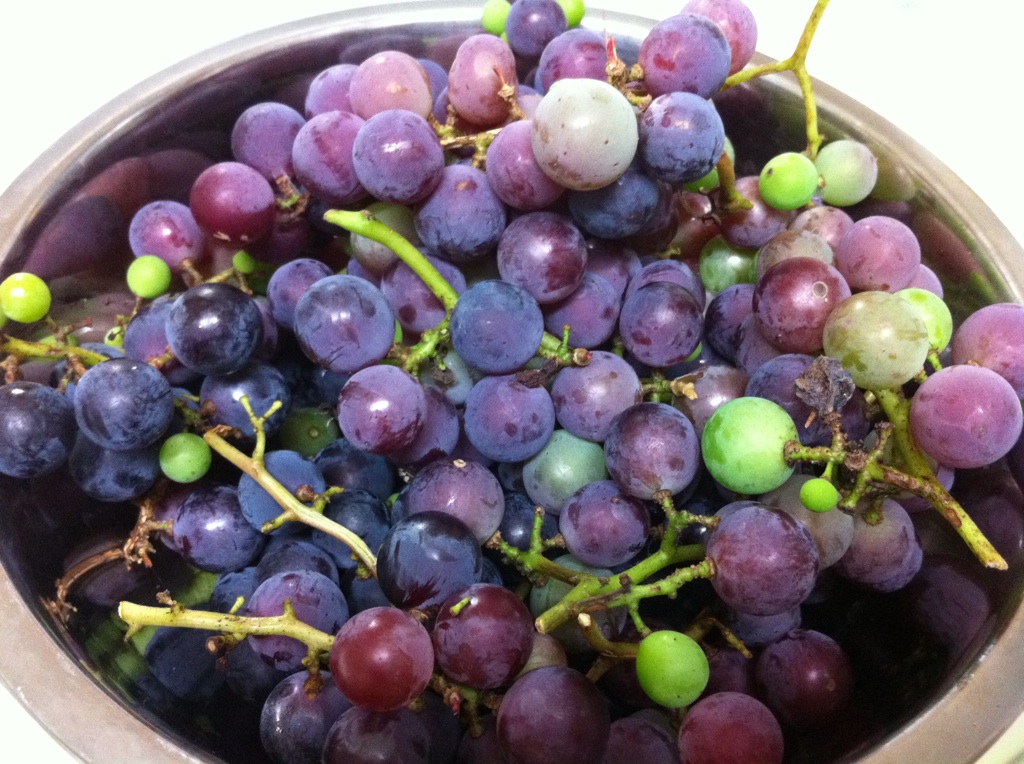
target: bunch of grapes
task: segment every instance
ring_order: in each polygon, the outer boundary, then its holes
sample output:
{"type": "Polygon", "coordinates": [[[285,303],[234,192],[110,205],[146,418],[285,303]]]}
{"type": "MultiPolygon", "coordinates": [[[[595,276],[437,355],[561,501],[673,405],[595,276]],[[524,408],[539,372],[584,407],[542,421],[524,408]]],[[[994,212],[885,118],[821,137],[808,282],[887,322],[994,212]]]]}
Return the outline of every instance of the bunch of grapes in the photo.
{"type": "MultiPolygon", "coordinates": [[[[918,236],[867,145],[820,136],[813,93],[805,93],[807,144],[765,157],[754,151],[748,118],[768,108],[748,82],[777,69],[751,66],[757,24],[741,0],[695,0],[651,29],[627,63],[612,39],[583,26],[579,0],[488,0],[479,33],[462,40],[442,64],[389,46],[318,72],[298,94],[248,106],[232,125],[229,157],[175,148],[148,159],[169,193],[129,205],[127,285],[87,322],[75,321],[45,257],[0,283],[5,381],[0,388],[0,473],[29,487],[56,480],[91,532],[69,555],[51,608],[66,621],[119,609],[106,626],[127,634],[131,678],[151,695],[208,712],[225,705],[257,722],[264,754],[273,762],[419,762],[776,764],[805,755],[839,755],[910,706],[906,699],[880,701],[895,680],[936,681],[929,651],[952,661],[966,654],[991,609],[977,571],[961,564],[943,515],[985,568],[1018,563],[1022,499],[1013,479],[1023,479],[1024,306],[992,303],[956,324],[918,236]],[[937,603],[961,597],[958,615],[937,603]],[[138,508],[126,531],[123,505],[138,508]]],[[[804,79],[806,50],[828,0],[819,0],[788,68],[804,79]]]]}

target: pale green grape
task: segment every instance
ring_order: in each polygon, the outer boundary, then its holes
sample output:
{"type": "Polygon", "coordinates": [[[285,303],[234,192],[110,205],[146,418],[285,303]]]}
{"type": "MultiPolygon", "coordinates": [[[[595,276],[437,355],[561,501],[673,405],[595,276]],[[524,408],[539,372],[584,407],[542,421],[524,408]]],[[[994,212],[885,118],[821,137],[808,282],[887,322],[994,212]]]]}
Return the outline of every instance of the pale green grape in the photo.
{"type": "Polygon", "coordinates": [[[716,294],[738,283],[756,283],[755,250],[734,247],[721,236],[717,236],[708,242],[702,249],[699,260],[699,274],[706,289],[716,294]]]}
{"type": "Polygon", "coordinates": [[[927,330],[930,346],[940,352],[946,348],[951,340],[953,332],[953,320],[949,309],[945,302],[937,295],[930,291],[919,288],[907,288],[894,293],[907,301],[914,307],[918,316],[924,323],[927,330]]]}
{"type": "Polygon", "coordinates": [[[553,512],[558,512],[565,501],[580,488],[592,482],[607,479],[604,450],[601,444],[582,439],[564,430],[556,430],[542,450],[524,464],[523,479],[527,493],[532,501],[553,512]]]}
{"type": "Polygon", "coordinates": [[[20,323],[32,323],[45,317],[49,311],[51,303],[51,293],[45,282],[36,275],[24,271],[8,276],[0,285],[0,310],[7,318],[20,323]]]}
{"type": "Polygon", "coordinates": [[[874,188],[877,178],[877,160],[869,148],[863,144],[852,140],[838,140],[823,146],[815,160],[815,165],[824,182],[821,195],[825,203],[836,206],[849,206],[864,200],[874,188]]]}
{"type": "Polygon", "coordinates": [[[151,255],[145,255],[135,258],[127,269],[126,278],[129,289],[137,296],[147,299],[152,299],[165,294],[170,286],[172,275],[170,267],[165,261],[158,257],[151,255]]]}
{"type": "Polygon", "coordinates": [[[507,0],[487,0],[483,7],[481,21],[483,28],[488,32],[495,35],[502,35],[505,30],[506,21],[511,5],[507,0]]]}
{"type": "Polygon", "coordinates": [[[687,635],[674,631],[664,630],[652,632],[641,641],[636,658],[636,669],[639,682],[646,694],[654,701],[669,708],[677,708],[691,704],[701,695],[708,683],[710,670],[706,655],[698,643],[687,635]]]}
{"type": "Polygon", "coordinates": [[[713,478],[730,490],[747,495],[756,495],[775,489],[789,478],[794,469],[785,461],[784,448],[786,442],[798,439],[796,427],[790,415],[776,403],[759,397],[747,396],[729,401],[717,409],[706,424],[702,435],[701,450],[705,465],[713,478]]]}
{"type": "Polygon", "coordinates": [[[793,210],[808,204],[818,188],[818,170],[815,165],[806,155],[794,152],[787,152],[774,157],[766,163],[759,177],[759,188],[762,199],[771,207],[781,210],[793,210]]]}

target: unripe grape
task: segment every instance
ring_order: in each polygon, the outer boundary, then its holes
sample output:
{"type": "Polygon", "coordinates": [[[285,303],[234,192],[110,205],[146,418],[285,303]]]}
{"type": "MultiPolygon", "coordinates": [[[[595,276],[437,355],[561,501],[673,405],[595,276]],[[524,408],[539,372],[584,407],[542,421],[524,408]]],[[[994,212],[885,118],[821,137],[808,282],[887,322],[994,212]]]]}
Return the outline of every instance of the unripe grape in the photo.
{"type": "Polygon", "coordinates": [[[836,507],[840,496],[838,491],[831,482],[823,478],[813,478],[803,484],[800,489],[800,499],[804,507],[815,512],[826,512],[836,507]]]}
{"type": "Polygon", "coordinates": [[[9,275],[0,285],[0,311],[8,318],[19,323],[32,323],[45,317],[49,311],[51,303],[50,290],[44,281],[34,274],[23,272],[9,275]]]}
{"type": "Polygon", "coordinates": [[[725,487],[738,493],[751,495],[764,493],[778,487],[788,479],[794,469],[786,461],[783,451],[786,442],[798,439],[797,428],[788,413],[777,404],[764,398],[747,396],[724,403],[708,420],[702,436],[701,447],[704,462],[712,476],[725,487]]]}
{"type": "Polygon", "coordinates": [[[793,210],[808,204],[818,188],[818,171],[813,162],[803,154],[792,152],[786,152],[771,159],[763,168],[759,180],[759,188],[763,200],[772,207],[782,210],[793,210]]]}
{"type": "Polygon", "coordinates": [[[641,687],[655,702],[672,709],[692,704],[706,688],[710,673],[707,657],[698,643],[686,635],[675,631],[665,630],[652,632],[640,642],[636,659],[636,670],[641,687]]]}
{"type": "Polygon", "coordinates": [[[128,267],[126,276],[128,285],[133,294],[146,299],[153,299],[167,292],[170,285],[172,275],[170,267],[164,260],[153,255],[144,255],[135,259],[128,267]]]}

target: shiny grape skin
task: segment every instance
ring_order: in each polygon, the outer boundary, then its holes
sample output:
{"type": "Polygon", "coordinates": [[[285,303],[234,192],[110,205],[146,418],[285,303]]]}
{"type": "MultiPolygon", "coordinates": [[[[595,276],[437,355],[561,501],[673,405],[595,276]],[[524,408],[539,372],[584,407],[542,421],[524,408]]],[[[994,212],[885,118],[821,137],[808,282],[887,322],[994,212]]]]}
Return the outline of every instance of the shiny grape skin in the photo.
{"type": "Polygon", "coordinates": [[[264,748],[275,764],[319,764],[323,747],[331,726],[352,704],[338,691],[329,672],[320,670],[322,689],[312,698],[305,692],[305,685],[311,674],[305,671],[295,673],[282,680],[270,693],[263,705],[260,718],[260,737],[264,748]]]}
{"type": "Polygon", "coordinates": [[[396,608],[378,607],[362,611],[349,619],[337,634],[330,652],[330,664],[335,683],[344,696],[360,708],[376,712],[395,711],[407,705],[422,693],[430,679],[434,664],[434,653],[430,636],[424,627],[411,615],[396,608]]]}
{"type": "Polygon", "coordinates": [[[175,544],[185,560],[199,569],[219,573],[236,571],[254,563],[264,546],[264,536],[246,521],[242,511],[237,490],[228,486],[213,486],[192,493],[184,502],[175,521],[173,532],[175,544]]]}
{"type": "Polygon", "coordinates": [[[323,764],[383,764],[391,762],[405,764],[430,764],[430,753],[432,745],[431,732],[422,719],[422,715],[405,708],[389,712],[374,712],[354,706],[344,713],[331,728],[324,746],[322,757],[323,764]]]}
{"type": "MultiPolygon", "coordinates": [[[[357,488],[347,488],[343,493],[333,496],[324,511],[325,516],[347,528],[365,541],[372,552],[376,553],[390,526],[387,506],[381,499],[367,491],[357,488]]],[[[330,555],[340,572],[355,568],[357,564],[353,558],[351,548],[339,540],[319,530],[315,530],[311,533],[310,540],[330,555]]]]}
{"type": "Polygon", "coordinates": [[[794,353],[819,353],[822,349],[822,336],[826,320],[837,305],[852,295],[850,288],[838,270],[827,264],[811,258],[797,257],[780,262],[770,267],[759,279],[753,295],[753,309],[762,333],[769,342],[782,351],[794,353]]]}
{"type": "Polygon", "coordinates": [[[473,585],[452,595],[441,607],[431,635],[435,654],[442,670],[455,681],[477,689],[496,689],[509,683],[525,665],[532,651],[534,629],[530,612],[519,598],[510,590],[498,585],[481,583],[473,585]]]}
{"type": "Polygon", "coordinates": [[[592,764],[601,760],[610,734],[610,717],[606,702],[594,685],[575,669],[558,666],[548,666],[529,672],[516,681],[506,693],[498,712],[497,721],[498,736],[511,764],[545,764],[556,761],[560,764],[592,764]]]}
{"type": "Polygon", "coordinates": [[[485,543],[500,526],[504,510],[504,495],[498,480],[490,470],[476,462],[461,460],[439,459],[429,464],[419,471],[408,484],[405,496],[406,507],[409,514],[427,511],[438,511],[450,514],[465,523],[472,530],[479,544],[485,543]]]}
{"type": "MultiPolygon", "coordinates": [[[[318,467],[297,452],[288,450],[274,450],[266,453],[264,459],[264,465],[268,473],[288,490],[294,492],[304,485],[308,486],[316,493],[323,493],[326,489],[326,483],[318,467]]],[[[255,530],[260,531],[265,523],[272,521],[282,513],[282,508],[266,489],[248,474],[242,474],[239,479],[238,492],[242,514],[255,530]]],[[[279,532],[289,533],[296,531],[300,526],[286,523],[279,532]]]]}
{"type": "Polygon", "coordinates": [[[426,199],[441,182],[445,165],[445,156],[437,135],[423,116],[403,109],[389,109],[373,115],[360,127],[353,143],[352,154],[353,167],[360,183],[375,198],[380,201],[406,205],[418,204],[426,199]]]}
{"type": "Polygon", "coordinates": [[[235,160],[258,170],[268,180],[275,183],[279,178],[295,176],[292,161],[292,146],[296,135],[306,121],[302,114],[286,104],[268,101],[255,104],[244,110],[235,121],[231,133],[231,149],[235,160]]]}
{"type": "Polygon", "coordinates": [[[313,460],[321,470],[328,485],[342,486],[348,489],[362,489],[382,500],[386,500],[396,489],[397,473],[395,466],[385,457],[367,453],[356,448],[345,439],[341,438],[326,446],[313,460]]]}
{"type": "Polygon", "coordinates": [[[626,298],[619,315],[619,333],[627,350],[647,365],[658,367],[670,366],[686,360],[696,349],[700,342],[703,323],[701,305],[689,291],[675,283],[664,281],[656,281],[642,287],[626,298]]]}
{"type": "Polygon", "coordinates": [[[649,93],[656,96],[677,91],[696,94],[702,98],[708,99],[719,90],[728,75],[731,64],[731,53],[729,43],[721,29],[712,21],[706,17],[690,13],[679,13],[656,24],[648,33],[640,47],[639,62],[644,68],[644,82],[649,93]]]}
{"type": "Polygon", "coordinates": [[[993,369],[1009,382],[1018,396],[1024,398],[1024,352],[1020,340],[1024,333],[1024,305],[1012,303],[999,303],[983,307],[967,317],[957,329],[952,341],[952,360],[955,365],[973,363],[993,369]]]}
{"type": "Polygon", "coordinates": [[[407,372],[396,366],[382,364],[358,370],[342,388],[338,404],[338,421],[343,435],[358,448],[372,453],[387,455],[410,446],[420,432],[427,413],[427,406],[425,394],[419,382],[407,372]]]}
{"type": "Polygon", "coordinates": [[[514,375],[483,377],[471,390],[466,402],[464,431],[472,445],[487,457],[497,461],[510,462],[524,461],[532,457],[544,447],[554,430],[555,418],[554,408],[550,395],[544,387],[528,387],[519,382],[514,375]]]}
{"type": "Polygon", "coordinates": [[[278,543],[266,548],[256,567],[257,585],[275,574],[299,570],[308,570],[322,574],[336,584],[340,584],[338,569],[328,552],[309,541],[298,539],[285,539],[278,543]]]}
{"type": "Polygon", "coordinates": [[[255,169],[239,162],[227,161],[213,165],[202,172],[192,185],[189,198],[189,206],[197,224],[210,237],[240,247],[245,247],[268,236],[274,224],[276,207],[274,191],[269,181],[255,169]]]}
{"type": "Polygon", "coordinates": [[[595,348],[607,342],[614,334],[618,321],[621,302],[615,288],[602,276],[588,271],[584,273],[579,287],[563,300],[544,306],[544,320],[547,331],[555,336],[562,337],[566,326],[570,327],[568,344],[572,347],[595,348]]]}
{"type": "Polygon", "coordinates": [[[722,692],[707,696],[689,708],[678,735],[680,764],[781,764],[783,760],[784,742],[781,727],[769,709],[757,699],[745,694],[733,692],[722,692]]]}
{"type": "Polygon", "coordinates": [[[262,318],[259,309],[251,297],[235,287],[223,284],[207,283],[188,289],[175,299],[165,321],[168,344],[177,359],[188,368],[201,374],[226,374],[239,370],[254,357],[263,339],[262,318]]]}
{"type": "Polygon", "coordinates": [[[574,292],[582,282],[587,256],[586,244],[583,235],[570,218],[553,212],[529,212],[513,220],[505,229],[498,243],[497,252],[498,269],[504,281],[518,285],[528,292],[542,305],[562,300],[574,292]]]}
{"type": "Polygon", "coordinates": [[[66,398],[55,390],[35,382],[17,381],[0,386],[0,473],[18,478],[27,478],[45,475],[57,469],[66,462],[75,442],[76,430],[73,408],[66,398]]]}
{"type": "Polygon", "coordinates": [[[208,375],[200,385],[200,399],[203,404],[212,403],[216,410],[210,418],[215,423],[235,427],[247,437],[255,437],[255,431],[247,412],[240,402],[241,396],[247,396],[253,412],[259,416],[266,414],[275,402],[280,401],[282,406],[265,421],[264,430],[268,436],[276,435],[287,416],[291,403],[291,393],[284,376],[275,366],[259,361],[254,361],[235,372],[222,375],[208,375]]]}
{"type": "Polygon", "coordinates": [[[272,274],[267,286],[267,295],[274,320],[281,326],[290,329],[294,329],[294,315],[296,303],[305,291],[315,282],[333,274],[331,268],[321,261],[310,258],[299,258],[284,264],[272,274]]]}
{"type": "Polygon", "coordinates": [[[516,370],[532,358],[540,344],[544,329],[543,315],[534,297],[522,287],[500,280],[486,280],[477,283],[463,293],[452,312],[450,328],[454,350],[470,365],[490,374],[503,374],[516,370]]]}
{"type": "Polygon", "coordinates": [[[650,516],[645,506],[637,499],[622,493],[613,481],[594,481],[581,488],[564,503],[559,514],[559,528],[565,540],[567,550],[576,558],[591,566],[611,567],[625,563],[634,558],[646,543],[650,526],[650,516]]]}
{"type": "Polygon", "coordinates": [[[74,398],[75,417],[81,431],[97,444],[112,450],[132,450],[146,447],[156,442],[169,428],[174,412],[174,397],[170,384],[158,370],[146,363],[127,358],[114,358],[92,367],[79,380],[74,398]]]}
{"type": "Polygon", "coordinates": [[[697,473],[700,461],[699,443],[693,425],[682,413],[666,404],[649,402],[638,404],[625,410],[614,419],[604,444],[608,470],[613,479],[627,495],[646,500],[651,499],[659,490],[666,490],[675,495],[690,485],[697,473]]]}
{"type": "Polygon", "coordinates": [[[415,220],[416,230],[425,247],[445,259],[458,264],[474,261],[491,252],[497,244],[507,224],[507,215],[504,205],[494,192],[484,172],[468,165],[450,165],[444,168],[439,182],[417,211],[415,220]]]}
{"type": "Polygon", "coordinates": [[[120,502],[138,498],[147,492],[156,482],[161,473],[158,454],[159,446],[155,444],[146,448],[129,451],[112,451],[96,444],[83,434],[79,433],[68,457],[68,467],[75,482],[89,497],[106,502],[120,502]]]}
{"type": "Polygon", "coordinates": [[[454,592],[478,581],[482,572],[482,556],[478,542],[469,527],[453,516],[442,512],[426,511],[411,515],[395,523],[383,540],[377,559],[378,580],[385,595],[395,606],[405,609],[419,609],[429,613],[434,612],[454,592]]]}

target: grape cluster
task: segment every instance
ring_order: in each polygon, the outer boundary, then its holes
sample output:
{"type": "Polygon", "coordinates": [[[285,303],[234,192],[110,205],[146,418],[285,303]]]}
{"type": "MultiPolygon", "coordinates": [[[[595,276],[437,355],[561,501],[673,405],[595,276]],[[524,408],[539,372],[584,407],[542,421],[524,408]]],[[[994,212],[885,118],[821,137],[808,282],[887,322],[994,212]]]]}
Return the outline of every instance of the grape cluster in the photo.
{"type": "Polygon", "coordinates": [[[844,737],[823,744],[821,732],[873,707],[884,670],[870,670],[876,656],[863,610],[915,602],[902,616],[926,646],[959,655],[969,641],[933,603],[970,585],[926,507],[957,517],[963,538],[985,565],[998,567],[1011,500],[985,500],[973,521],[949,491],[955,471],[1021,464],[1024,307],[990,304],[956,325],[903,208],[871,200],[880,167],[867,145],[842,139],[764,157],[744,156],[743,122],[729,117],[756,43],[756,24],[741,0],[695,0],[651,30],[628,65],[602,35],[581,26],[582,4],[571,0],[489,0],[480,33],[461,41],[444,65],[390,47],[316,73],[297,99],[254,103],[234,121],[228,157],[178,156],[183,192],[136,205],[127,232],[129,297],[105,344],[78,345],[70,328],[49,321],[52,294],[39,276],[19,272],[0,284],[0,316],[27,331],[0,335],[11,358],[0,394],[0,474],[26,482],[68,476],[72,492],[96,503],[137,503],[141,514],[128,542],[105,531],[68,558],[66,587],[79,608],[104,608],[169,587],[179,604],[144,624],[122,608],[152,691],[204,708],[227,701],[254,713],[271,762],[626,762],[777,764],[811,750],[843,753],[844,737]],[[149,556],[181,558],[192,588],[148,569],[149,556]],[[119,567],[104,572],[96,550],[119,567]]]}

